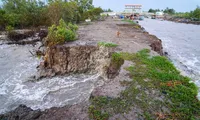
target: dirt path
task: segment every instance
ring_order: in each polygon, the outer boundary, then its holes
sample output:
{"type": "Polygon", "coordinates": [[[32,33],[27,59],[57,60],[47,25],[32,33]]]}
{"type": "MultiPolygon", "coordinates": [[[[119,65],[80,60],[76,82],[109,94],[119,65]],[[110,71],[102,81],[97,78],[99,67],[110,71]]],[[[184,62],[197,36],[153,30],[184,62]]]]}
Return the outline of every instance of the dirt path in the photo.
{"type": "Polygon", "coordinates": [[[149,45],[151,44],[151,40],[149,37],[149,35],[142,33],[143,32],[139,29],[134,28],[133,25],[129,24],[129,23],[121,21],[122,20],[116,20],[109,18],[106,21],[96,22],[89,25],[84,26],[80,26],[79,31],[79,36],[81,41],[100,42],[100,41],[111,42],[118,44],[120,49],[124,52],[129,52],[134,53],[142,49],[146,48],[151,49],[149,45]],[[117,37],[117,31],[121,32],[120,33],[120,37],[117,37]]]}

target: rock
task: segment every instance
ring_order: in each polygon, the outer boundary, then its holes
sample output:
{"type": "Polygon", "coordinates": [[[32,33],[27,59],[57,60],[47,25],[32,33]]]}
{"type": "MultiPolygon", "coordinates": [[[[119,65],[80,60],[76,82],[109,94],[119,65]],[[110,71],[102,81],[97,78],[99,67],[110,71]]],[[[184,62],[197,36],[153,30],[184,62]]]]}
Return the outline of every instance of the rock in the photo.
{"type": "Polygon", "coordinates": [[[0,40],[6,40],[6,37],[8,36],[4,35],[0,35],[0,40]]]}
{"type": "Polygon", "coordinates": [[[7,44],[9,45],[14,44],[22,45],[33,44],[33,45],[37,43],[35,42],[39,42],[41,40],[37,38],[36,38],[35,39],[23,41],[14,41],[6,43],[7,44]]]}
{"type": "Polygon", "coordinates": [[[30,108],[24,105],[21,105],[14,110],[9,112],[5,114],[0,115],[0,120],[89,120],[87,113],[88,107],[88,103],[83,103],[79,104],[70,106],[66,106],[58,108],[54,107],[46,110],[45,111],[37,110],[33,110],[30,108]]]}
{"type": "Polygon", "coordinates": [[[164,55],[167,56],[168,56],[168,52],[164,52],[164,55]]]}
{"type": "Polygon", "coordinates": [[[17,41],[25,39],[29,37],[33,37],[35,34],[35,32],[33,31],[29,31],[19,32],[13,31],[7,34],[9,35],[7,36],[8,38],[9,39],[13,41],[17,41]]]}
{"type": "Polygon", "coordinates": [[[156,40],[152,42],[150,46],[153,51],[155,51],[161,55],[163,55],[163,51],[162,42],[161,40],[156,40]]]}
{"type": "Polygon", "coordinates": [[[46,37],[47,37],[48,33],[48,30],[47,30],[43,29],[45,30],[40,30],[39,34],[37,35],[40,37],[40,41],[41,40],[46,37]]]}
{"type": "Polygon", "coordinates": [[[0,119],[3,120],[34,120],[40,117],[41,113],[41,112],[42,111],[38,110],[33,111],[31,108],[24,106],[26,105],[20,105],[19,107],[14,110],[3,115],[0,115],[0,119]]]}
{"type": "Polygon", "coordinates": [[[115,48],[111,47],[104,47],[95,45],[81,44],[73,42],[74,43],[69,43],[64,45],[60,45],[54,46],[50,48],[47,48],[44,58],[44,61],[39,65],[38,70],[38,74],[35,78],[52,77],[56,75],[63,75],[71,73],[86,73],[95,74],[99,73],[102,77],[107,78],[113,78],[118,75],[120,67],[123,63],[123,61],[118,65],[112,60],[111,59],[114,52],[115,48]]]}

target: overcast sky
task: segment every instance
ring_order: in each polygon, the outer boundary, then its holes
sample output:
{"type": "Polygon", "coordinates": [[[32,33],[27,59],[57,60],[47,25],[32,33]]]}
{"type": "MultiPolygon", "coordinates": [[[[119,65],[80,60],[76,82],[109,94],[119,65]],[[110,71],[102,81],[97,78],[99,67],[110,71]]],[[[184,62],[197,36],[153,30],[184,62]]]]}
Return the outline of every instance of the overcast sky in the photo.
{"type": "Polygon", "coordinates": [[[195,9],[198,4],[200,7],[200,0],[93,0],[94,5],[97,7],[103,7],[101,8],[106,9],[110,8],[115,11],[123,11],[124,9],[125,4],[139,4],[143,5],[143,11],[147,11],[151,8],[157,9],[157,8],[161,9],[165,9],[166,7],[173,8],[178,12],[185,12],[190,11],[195,9]]]}
{"type": "MultiPolygon", "coordinates": [[[[99,6],[103,8],[103,9],[107,9],[110,8],[115,11],[120,12],[118,11],[123,11],[124,9],[125,4],[141,4],[143,9],[141,10],[146,11],[147,11],[151,8],[156,9],[165,9],[166,7],[173,8],[177,11],[175,12],[188,12],[195,9],[198,4],[200,7],[200,0],[93,0],[95,7],[99,7],[99,6]]],[[[1,0],[0,1],[0,5],[2,4],[1,0]]]]}

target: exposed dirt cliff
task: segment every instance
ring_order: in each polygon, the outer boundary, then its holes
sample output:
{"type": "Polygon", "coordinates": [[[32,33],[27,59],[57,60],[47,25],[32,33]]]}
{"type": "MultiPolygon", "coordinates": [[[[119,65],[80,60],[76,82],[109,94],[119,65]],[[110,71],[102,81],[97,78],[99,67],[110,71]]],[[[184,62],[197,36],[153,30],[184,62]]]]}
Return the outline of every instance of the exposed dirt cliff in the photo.
{"type": "MultiPolygon", "coordinates": [[[[115,49],[114,47],[110,47],[98,46],[95,44],[82,43],[82,44],[75,42],[72,43],[63,45],[59,45],[48,48],[47,49],[44,57],[44,61],[40,64],[38,70],[39,70],[39,74],[36,78],[48,77],[52,77],[56,75],[63,75],[71,73],[88,73],[93,74],[100,73],[102,77],[110,79],[116,77],[114,76],[118,75],[119,71],[118,63],[113,60],[112,59],[112,54],[114,53],[115,49]]],[[[123,63],[123,60],[119,65],[120,67],[123,63]]]]}

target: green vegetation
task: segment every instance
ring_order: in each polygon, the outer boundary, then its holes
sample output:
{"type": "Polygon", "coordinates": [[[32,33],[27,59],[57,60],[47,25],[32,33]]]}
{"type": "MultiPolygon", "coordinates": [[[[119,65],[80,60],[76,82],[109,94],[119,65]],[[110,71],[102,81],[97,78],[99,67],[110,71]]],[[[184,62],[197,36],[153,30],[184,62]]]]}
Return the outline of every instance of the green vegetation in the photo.
{"type": "Polygon", "coordinates": [[[89,116],[91,119],[98,120],[107,120],[109,118],[109,114],[107,113],[103,113],[102,111],[98,110],[93,106],[90,106],[89,109],[89,116]]]}
{"type": "Polygon", "coordinates": [[[94,8],[87,11],[88,12],[83,13],[82,21],[84,21],[86,19],[96,20],[100,19],[101,15],[100,17],[100,13],[101,13],[104,11],[100,8],[94,8]]]}
{"type": "Polygon", "coordinates": [[[184,18],[191,19],[193,21],[200,21],[200,8],[198,5],[197,7],[194,11],[182,13],[180,12],[175,14],[174,16],[180,18],[184,18]]]}
{"type": "Polygon", "coordinates": [[[169,14],[175,14],[175,11],[172,7],[171,9],[167,7],[163,12],[169,14]]]}
{"type": "Polygon", "coordinates": [[[169,14],[175,14],[175,11],[172,7],[171,9],[167,7],[165,10],[155,9],[149,9],[148,13],[149,12],[150,13],[163,12],[169,14]]]}
{"type": "Polygon", "coordinates": [[[125,19],[123,20],[122,21],[130,23],[132,26],[133,24],[133,28],[137,29],[141,29],[141,26],[139,24],[135,24],[137,23],[129,19],[125,19]]]}
{"type": "Polygon", "coordinates": [[[76,36],[76,32],[78,28],[78,26],[76,25],[74,25],[70,23],[69,22],[68,27],[66,24],[62,18],[59,22],[59,24],[57,27],[55,24],[50,27],[49,28],[48,32],[49,31],[47,38],[47,42],[48,46],[50,46],[63,43],[67,41],[71,41],[75,40],[76,36]]]}
{"type": "Polygon", "coordinates": [[[114,68],[119,69],[121,66],[122,65],[124,64],[124,60],[121,55],[120,53],[113,53],[112,56],[111,62],[113,65],[113,67],[116,67],[114,68]]]}
{"type": "Polygon", "coordinates": [[[5,30],[6,26],[11,26],[15,28],[26,28],[42,26],[50,26],[53,24],[57,25],[59,24],[59,20],[62,19],[67,23],[77,23],[85,20],[86,19],[91,18],[92,20],[96,20],[100,15],[100,14],[103,10],[100,8],[95,8],[92,4],[92,0],[72,0],[68,1],[64,0],[50,0],[46,3],[40,0],[4,0],[2,1],[3,5],[0,9],[0,30],[5,30]]]}
{"type": "Polygon", "coordinates": [[[15,29],[11,26],[9,25],[7,26],[6,27],[6,31],[9,33],[13,31],[15,29]]]}
{"type": "Polygon", "coordinates": [[[0,13],[1,19],[0,26],[5,28],[5,26],[10,25],[14,27],[20,27],[22,28],[28,26],[37,26],[41,24],[45,21],[46,18],[45,13],[45,9],[44,11],[45,6],[43,2],[34,0],[30,1],[20,0],[3,0],[3,5],[1,9],[0,10],[1,11],[0,13]]]}
{"type": "Polygon", "coordinates": [[[127,22],[134,25],[135,24],[137,24],[132,20],[128,19],[125,19],[121,21],[127,22]]]}
{"type": "Polygon", "coordinates": [[[147,12],[153,13],[160,12],[160,11],[174,16],[175,17],[180,18],[184,18],[189,19],[193,21],[200,21],[200,8],[198,5],[197,7],[194,11],[186,12],[175,12],[175,10],[173,9],[166,8],[165,10],[155,9],[149,9],[149,11],[147,12]]]}
{"type": "Polygon", "coordinates": [[[140,109],[142,112],[142,117],[149,120],[154,119],[170,119],[187,120],[200,119],[200,101],[198,101],[196,97],[197,95],[197,87],[192,83],[188,77],[181,76],[178,70],[174,67],[172,63],[168,61],[166,57],[160,56],[155,56],[153,57],[148,54],[150,50],[145,49],[135,54],[126,53],[122,53],[114,55],[129,61],[133,62],[133,65],[125,69],[129,71],[129,75],[132,79],[132,81],[125,81],[121,82],[126,88],[123,92],[122,90],[120,97],[116,98],[112,98],[104,96],[100,96],[96,97],[92,96],[90,100],[91,101],[91,105],[89,110],[90,118],[96,120],[104,120],[111,116],[115,114],[122,113],[120,114],[129,113],[133,109],[140,109]]]}
{"type": "Polygon", "coordinates": [[[49,19],[51,24],[55,24],[58,25],[60,19],[62,19],[67,23],[72,22],[76,22],[77,20],[78,15],[79,15],[78,11],[78,7],[79,7],[76,2],[64,2],[60,0],[55,0],[57,1],[49,2],[49,5],[47,7],[47,16],[49,19]]]}
{"type": "Polygon", "coordinates": [[[113,12],[113,9],[112,11],[109,7],[109,9],[105,9],[102,11],[107,12],[113,12]]]}
{"type": "Polygon", "coordinates": [[[113,43],[103,42],[98,42],[98,46],[111,47],[117,47],[118,45],[113,43]]]}

